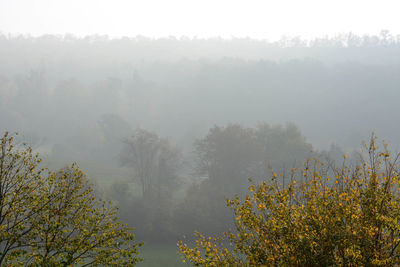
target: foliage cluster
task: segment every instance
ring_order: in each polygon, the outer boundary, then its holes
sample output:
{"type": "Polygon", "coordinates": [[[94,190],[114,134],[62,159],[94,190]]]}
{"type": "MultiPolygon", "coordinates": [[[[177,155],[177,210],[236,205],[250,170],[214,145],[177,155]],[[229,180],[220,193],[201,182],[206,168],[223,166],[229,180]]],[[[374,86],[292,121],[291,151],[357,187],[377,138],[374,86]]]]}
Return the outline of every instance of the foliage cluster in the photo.
{"type": "Polygon", "coordinates": [[[249,186],[250,194],[242,200],[237,197],[226,202],[235,214],[235,229],[225,233],[224,237],[216,238],[208,237],[197,233],[198,238],[193,246],[179,241],[179,250],[184,259],[201,266],[360,266],[396,266],[400,264],[400,174],[397,164],[398,156],[392,159],[386,146],[380,151],[376,145],[376,138],[373,137],[358,165],[351,167],[344,165],[340,169],[317,160],[307,160],[302,169],[293,169],[285,187],[277,174],[273,174],[271,182],[263,182],[249,186]]]}

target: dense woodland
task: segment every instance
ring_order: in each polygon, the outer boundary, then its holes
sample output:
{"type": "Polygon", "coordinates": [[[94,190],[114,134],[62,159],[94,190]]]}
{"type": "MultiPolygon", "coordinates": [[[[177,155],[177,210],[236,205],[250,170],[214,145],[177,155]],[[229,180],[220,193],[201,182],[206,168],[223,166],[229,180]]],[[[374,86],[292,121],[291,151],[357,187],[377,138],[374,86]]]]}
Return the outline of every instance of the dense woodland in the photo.
{"type": "Polygon", "coordinates": [[[59,154],[71,155],[73,159],[103,156],[108,162],[107,153],[89,153],[90,149],[101,149],[99,144],[80,152],[76,147],[89,146],[88,137],[92,140],[113,139],[126,135],[127,128],[114,129],[113,136],[103,137],[98,128],[105,114],[118,115],[133,128],[141,127],[168,138],[186,151],[191,151],[193,140],[204,136],[213,125],[225,125],[229,123],[237,123],[250,127],[262,122],[273,124],[295,123],[311,143],[327,150],[332,143],[337,143],[346,148],[358,147],[360,140],[367,138],[366,133],[376,130],[378,134],[397,144],[394,131],[397,126],[389,120],[381,119],[384,114],[394,114],[397,95],[399,56],[397,39],[386,32],[382,32],[382,36],[339,36],[335,39],[319,39],[308,43],[291,41],[272,43],[244,39],[222,40],[163,39],[155,40],[143,38],[110,39],[106,37],[94,36],[81,39],[68,36],[45,36],[36,38],[19,36],[0,36],[0,55],[1,121],[3,130],[22,130],[26,135],[47,138],[47,143],[59,145],[59,154]],[[56,110],[58,117],[52,116],[56,110]]]}
{"type": "Polygon", "coordinates": [[[20,132],[16,141],[29,143],[43,157],[46,164],[57,168],[76,161],[95,184],[99,194],[120,206],[119,217],[135,229],[136,239],[152,244],[173,244],[184,236],[190,241],[195,230],[208,234],[220,233],[232,227],[232,213],[225,205],[225,198],[246,194],[250,178],[257,183],[264,180],[274,172],[284,174],[300,165],[308,158],[318,157],[341,164],[345,152],[350,156],[350,161],[356,162],[361,141],[367,139],[373,131],[388,140],[394,149],[400,146],[398,135],[399,127],[395,120],[400,81],[400,37],[383,30],[379,36],[358,36],[347,34],[307,41],[296,38],[284,38],[277,42],[260,41],[249,39],[199,39],[179,38],[151,39],[144,37],[111,39],[106,36],[93,36],[78,38],[70,35],[33,37],[0,35],[0,131],[20,132]]]}

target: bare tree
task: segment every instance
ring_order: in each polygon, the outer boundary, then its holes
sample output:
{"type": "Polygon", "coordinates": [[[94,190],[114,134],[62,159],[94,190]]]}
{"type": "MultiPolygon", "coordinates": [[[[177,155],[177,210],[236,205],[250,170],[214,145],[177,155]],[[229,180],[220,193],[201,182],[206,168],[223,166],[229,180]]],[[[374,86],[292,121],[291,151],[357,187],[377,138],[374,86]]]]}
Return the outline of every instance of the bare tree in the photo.
{"type": "Polygon", "coordinates": [[[141,185],[143,197],[151,191],[156,184],[170,185],[174,181],[177,176],[176,174],[180,165],[180,154],[177,148],[172,145],[167,139],[163,139],[159,137],[154,133],[141,129],[137,129],[134,135],[128,138],[124,142],[125,145],[120,156],[120,161],[123,166],[131,166],[134,170],[134,175],[141,185]]]}

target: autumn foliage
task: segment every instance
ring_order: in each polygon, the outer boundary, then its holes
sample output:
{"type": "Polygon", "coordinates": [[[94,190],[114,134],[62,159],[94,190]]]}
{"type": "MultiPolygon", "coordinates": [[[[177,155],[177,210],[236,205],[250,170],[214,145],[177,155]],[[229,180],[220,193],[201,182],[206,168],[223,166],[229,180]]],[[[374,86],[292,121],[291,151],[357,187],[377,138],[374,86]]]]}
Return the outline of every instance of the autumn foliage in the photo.
{"type": "Polygon", "coordinates": [[[360,163],[351,167],[344,164],[338,168],[318,160],[308,160],[301,169],[293,169],[288,178],[272,173],[272,180],[249,186],[250,194],[241,200],[237,197],[226,202],[235,214],[235,228],[218,238],[206,237],[197,232],[197,239],[194,244],[179,241],[178,246],[184,260],[199,266],[373,266],[391,266],[400,265],[400,175],[397,163],[398,156],[392,158],[385,144],[381,150],[376,145],[376,139],[374,136],[360,155],[360,163]]]}
{"type": "Polygon", "coordinates": [[[134,235],[128,227],[120,222],[116,216],[116,207],[111,206],[97,197],[93,188],[82,171],[75,165],[56,171],[41,167],[41,160],[38,155],[33,153],[31,147],[15,145],[14,138],[6,133],[0,140],[0,266],[133,266],[139,261],[138,254],[138,243],[134,242],[134,235]]]}

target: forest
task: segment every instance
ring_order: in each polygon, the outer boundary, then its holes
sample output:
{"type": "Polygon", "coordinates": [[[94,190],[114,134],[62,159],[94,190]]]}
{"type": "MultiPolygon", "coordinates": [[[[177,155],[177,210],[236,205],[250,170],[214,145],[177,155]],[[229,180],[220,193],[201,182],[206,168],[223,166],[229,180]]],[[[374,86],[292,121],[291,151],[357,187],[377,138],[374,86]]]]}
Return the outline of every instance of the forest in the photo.
{"type": "MultiPolygon", "coordinates": [[[[44,159],[37,164],[57,170],[76,163],[94,186],[95,194],[119,207],[117,215],[122,222],[134,228],[135,239],[145,244],[138,249],[144,260],[137,266],[156,266],[162,262],[167,266],[177,266],[181,263],[176,244],[180,240],[193,245],[196,231],[208,236],[215,236],[235,227],[234,215],[225,199],[244,198],[254,184],[261,184],[277,174],[285,189],[292,181],[284,179],[306,162],[317,158],[336,166],[360,164],[361,141],[369,141],[373,132],[388,142],[393,151],[400,149],[399,128],[395,118],[400,94],[400,36],[394,36],[387,30],[377,35],[358,36],[351,33],[316,39],[286,38],[273,42],[241,38],[224,39],[170,38],[151,39],[143,36],[119,38],[97,35],[82,38],[71,35],[46,35],[39,37],[0,34],[0,133],[11,132],[18,146],[26,143],[44,159]]],[[[192,255],[181,247],[181,254],[192,255]]]]}

